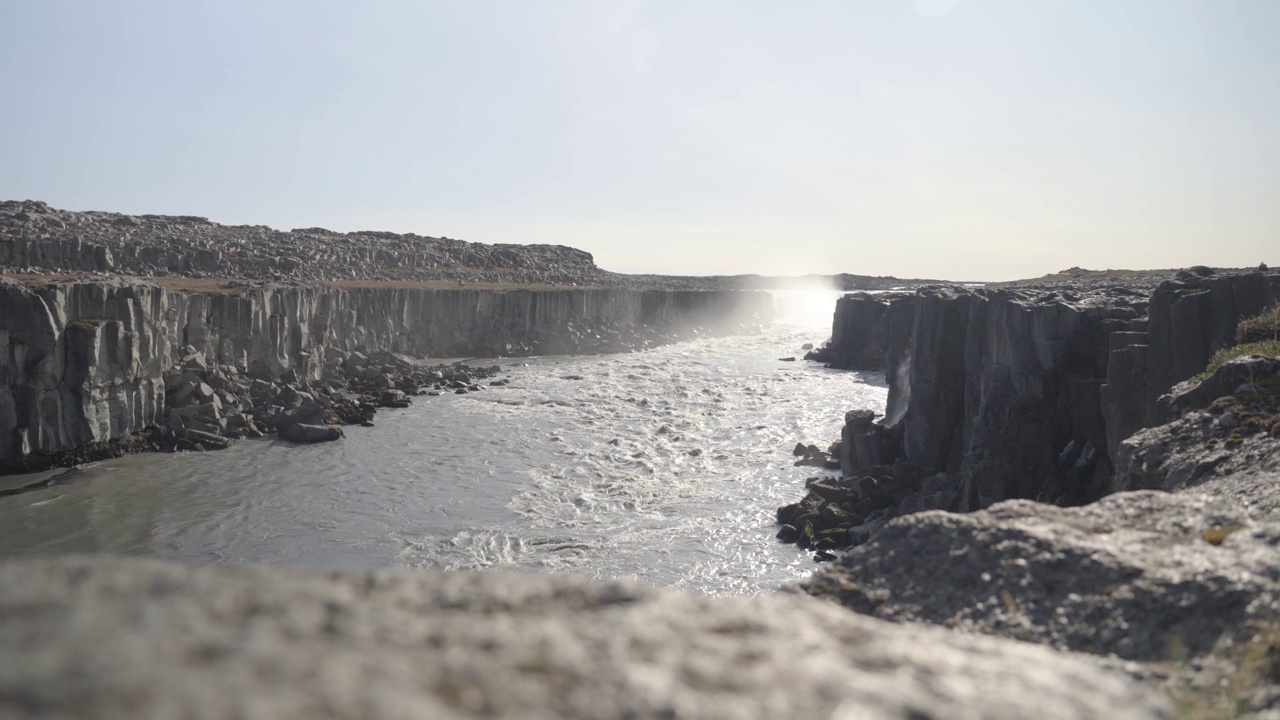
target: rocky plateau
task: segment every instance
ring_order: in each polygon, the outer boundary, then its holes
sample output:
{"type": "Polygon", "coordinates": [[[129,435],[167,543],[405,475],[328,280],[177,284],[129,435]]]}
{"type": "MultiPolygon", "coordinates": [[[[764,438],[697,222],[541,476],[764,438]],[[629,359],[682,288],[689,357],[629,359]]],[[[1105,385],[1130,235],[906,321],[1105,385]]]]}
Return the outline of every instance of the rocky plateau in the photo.
{"type": "Polygon", "coordinates": [[[768,289],[778,287],[828,287],[847,290],[878,290],[915,285],[926,281],[844,274],[787,278],[752,275],[724,276],[676,276],[614,273],[597,267],[591,254],[567,246],[540,244],[490,244],[382,231],[337,232],[316,227],[285,231],[259,225],[222,225],[202,217],[59,210],[39,201],[0,201],[0,268],[4,273],[34,275],[97,274],[231,280],[251,285],[266,283],[310,284],[329,282],[474,284],[529,287],[549,286],[681,290],[768,289]]]}

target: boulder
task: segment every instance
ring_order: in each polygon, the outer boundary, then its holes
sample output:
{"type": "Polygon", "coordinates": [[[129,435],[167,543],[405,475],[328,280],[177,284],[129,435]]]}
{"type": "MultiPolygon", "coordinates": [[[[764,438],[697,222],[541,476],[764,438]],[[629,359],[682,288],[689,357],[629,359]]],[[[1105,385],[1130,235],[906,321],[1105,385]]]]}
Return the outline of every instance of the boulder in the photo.
{"type": "Polygon", "coordinates": [[[1175,660],[1177,652],[1195,658],[1251,633],[1250,621],[1272,619],[1280,593],[1280,521],[1252,517],[1240,503],[1193,493],[1138,491],[1113,495],[1085,507],[1065,508],[1023,500],[1007,501],[975,513],[924,512],[896,518],[803,586],[811,594],[831,598],[858,612],[890,620],[923,622],[1028,640],[1059,648],[1144,661],[1175,660]]]}
{"type": "Polygon", "coordinates": [[[279,437],[292,442],[303,443],[313,443],[337,440],[343,436],[343,432],[340,427],[328,425],[315,425],[300,423],[294,423],[279,431],[279,437]]]}
{"type": "Polygon", "coordinates": [[[189,567],[124,557],[72,557],[0,562],[0,711],[25,718],[262,717],[284,719],[369,718],[736,718],[1001,719],[1170,718],[1171,710],[1161,694],[1084,658],[1022,643],[881,622],[799,595],[713,598],[660,591],[625,582],[594,583],[548,575],[495,573],[327,572],[261,567],[189,567]]]}

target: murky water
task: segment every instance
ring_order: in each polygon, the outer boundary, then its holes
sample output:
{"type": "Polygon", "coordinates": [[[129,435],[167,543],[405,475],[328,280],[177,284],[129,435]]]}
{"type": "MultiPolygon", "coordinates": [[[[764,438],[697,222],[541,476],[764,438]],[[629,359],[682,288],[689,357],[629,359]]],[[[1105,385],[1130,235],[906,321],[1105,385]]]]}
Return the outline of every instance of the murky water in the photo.
{"type": "Polygon", "coordinates": [[[493,567],[567,572],[589,577],[634,577],[653,584],[720,593],[757,592],[806,577],[815,567],[809,554],[774,541],[773,509],[800,496],[804,479],[821,471],[792,467],[791,449],[797,441],[825,445],[837,437],[845,411],[856,408],[883,410],[886,394],[882,378],[777,359],[803,355],[799,345],[826,338],[834,295],[826,295],[761,336],[709,339],[627,355],[524,359],[507,364],[511,385],[473,394],[418,398],[410,409],[380,411],[375,428],[350,427],[340,442],[301,447],[275,440],[245,441],[223,452],[132,456],[78,470],[48,488],[0,499],[0,557],[99,551],[164,558],[193,563],[273,563],[330,568],[401,566],[455,569],[493,567]]]}

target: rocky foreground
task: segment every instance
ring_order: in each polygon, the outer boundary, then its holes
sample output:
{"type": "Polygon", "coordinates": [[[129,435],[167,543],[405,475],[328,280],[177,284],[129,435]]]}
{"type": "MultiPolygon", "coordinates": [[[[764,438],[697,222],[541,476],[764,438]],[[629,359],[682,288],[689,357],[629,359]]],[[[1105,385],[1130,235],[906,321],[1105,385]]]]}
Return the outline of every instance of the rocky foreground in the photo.
{"type": "Polygon", "coordinates": [[[142,560],[73,557],[56,560],[0,563],[0,711],[6,718],[559,718],[897,718],[1172,718],[1168,701],[1159,694],[1080,657],[1013,641],[956,634],[924,626],[897,625],[852,614],[832,604],[793,595],[713,599],[659,591],[625,583],[590,583],[539,575],[387,572],[340,574],[257,567],[193,569],[142,560]]]}

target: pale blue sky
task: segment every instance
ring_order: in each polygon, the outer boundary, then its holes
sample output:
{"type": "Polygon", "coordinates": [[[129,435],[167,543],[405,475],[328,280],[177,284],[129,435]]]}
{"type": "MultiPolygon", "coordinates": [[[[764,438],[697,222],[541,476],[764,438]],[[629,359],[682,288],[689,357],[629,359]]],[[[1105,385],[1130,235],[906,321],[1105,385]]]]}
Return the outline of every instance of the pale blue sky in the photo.
{"type": "Polygon", "coordinates": [[[0,61],[5,79],[0,111],[0,198],[41,199],[63,208],[204,215],[220,222],[407,231],[487,242],[555,242],[586,249],[608,270],[697,274],[839,272],[976,279],[1020,278],[1066,268],[1280,264],[1280,1],[809,0],[805,1],[473,0],[450,2],[0,0],[0,61]]]}

